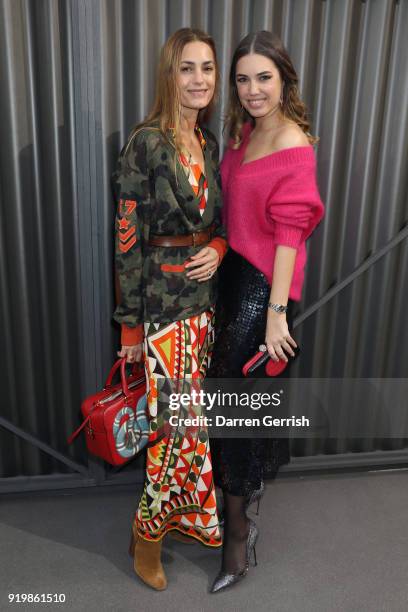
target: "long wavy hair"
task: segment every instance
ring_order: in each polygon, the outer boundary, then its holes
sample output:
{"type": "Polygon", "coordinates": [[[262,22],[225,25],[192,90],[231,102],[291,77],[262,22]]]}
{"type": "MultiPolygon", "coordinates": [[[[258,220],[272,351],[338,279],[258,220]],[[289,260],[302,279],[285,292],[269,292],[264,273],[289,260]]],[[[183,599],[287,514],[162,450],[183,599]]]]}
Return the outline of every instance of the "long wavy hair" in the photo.
{"type": "Polygon", "coordinates": [[[280,38],[271,32],[263,30],[248,35],[240,42],[233,55],[229,78],[230,89],[229,100],[226,122],[230,137],[234,142],[234,146],[238,147],[242,138],[242,128],[245,122],[251,121],[253,125],[255,121],[251,116],[241,105],[239,100],[236,82],[236,67],[238,62],[243,56],[253,53],[265,56],[274,62],[279,72],[282,82],[283,92],[281,108],[284,117],[293,120],[301,128],[308,138],[310,145],[318,142],[319,138],[311,135],[306,106],[301,100],[298,85],[298,77],[292,62],[280,38]]]}
{"type": "Polygon", "coordinates": [[[214,40],[211,36],[199,29],[181,28],[171,35],[161,49],[160,57],[157,74],[155,99],[151,110],[145,120],[134,127],[129,136],[126,149],[135,135],[142,129],[158,122],[158,129],[169,140],[169,129],[172,134],[171,143],[175,146],[176,150],[180,150],[179,136],[181,120],[181,110],[180,93],[177,84],[177,75],[181,62],[182,53],[186,44],[193,42],[203,42],[211,48],[214,57],[215,71],[215,88],[214,95],[208,106],[199,111],[197,121],[199,125],[207,122],[212,113],[218,96],[220,77],[214,40]]]}

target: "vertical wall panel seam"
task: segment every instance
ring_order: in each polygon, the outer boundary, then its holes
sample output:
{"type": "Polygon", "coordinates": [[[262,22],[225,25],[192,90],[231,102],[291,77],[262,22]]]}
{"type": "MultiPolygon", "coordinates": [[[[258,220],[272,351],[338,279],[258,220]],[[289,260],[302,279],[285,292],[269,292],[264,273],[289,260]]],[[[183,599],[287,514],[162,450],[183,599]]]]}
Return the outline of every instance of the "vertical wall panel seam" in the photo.
{"type": "Polygon", "coordinates": [[[84,388],[85,358],[83,324],[83,304],[81,296],[82,292],[82,274],[80,258],[80,235],[79,190],[77,166],[77,160],[76,156],[78,150],[76,128],[78,120],[77,106],[75,102],[75,85],[76,81],[74,73],[73,51],[74,43],[73,38],[72,21],[73,15],[72,2],[68,5],[70,6],[66,7],[67,23],[67,39],[68,47],[67,51],[68,75],[68,84],[67,89],[69,97],[68,105],[69,109],[69,120],[70,128],[69,133],[71,152],[71,169],[74,215],[74,224],[75,230],[73,234],[75,257],[75,265],[77,284],[76,290],[77,302],[77,310],[80,323],[78,332],[79,346],[78,354],[80,362],[79,370],[82,376],[79,385],[81,389],[84,388]]]}
{"type": "MultiPolygon", "coordinates": [[[[2,303],[4,303],[4,314],[6,318],[5,332],[6,338],[4,342],[3,352],[7,357],[4,372],[7,372],[7,380],[9,387],[9,404],[7,408],[6,416],[11,416],[15,412],[18,401],[17,370],[18,360],[14,350],[15,344],[13,317],[15,311],[12,303],[14,275],[11,270],[8,261],[6,229],[6,192],[10,193],[10,180],[7,186],[0,183],[0,204],[2,208],[0,215],[0,224],[1,237],[0,250],[1,256],[0,269],[1,273],[0,284],[2,291],[2,303]]],[[[13,104],[12,75],[10,70],[8,52],[3,55],[4,66],[2,72],[7,77],[1,91],[2,99],[1,104],[6,108],[6,96],[10,108],[13,104]]],[[[9,13],[10,9],[9,2],[3,2],[1,8],[1,19],[4,26],[4,38],[2,43],[7,51],[11,50],[9,27],[11,17],[9,13]]],[[[14,436],[9,447],[5,445],[8,451],[14,449],[13,458],[18,470],[22,463],[22,443],[14,436]]],[[[7,145],[10,152],[10,158],[15,159],[11,150],[14,140],[14,128],[11,115],[7,124],[7,135],[11,138],[7,145]]],[[[7,456],[4,461],[9,461],[11,457],[7,456]]],[[[5,123],[1,129],[5,130],[5,123]]]]}

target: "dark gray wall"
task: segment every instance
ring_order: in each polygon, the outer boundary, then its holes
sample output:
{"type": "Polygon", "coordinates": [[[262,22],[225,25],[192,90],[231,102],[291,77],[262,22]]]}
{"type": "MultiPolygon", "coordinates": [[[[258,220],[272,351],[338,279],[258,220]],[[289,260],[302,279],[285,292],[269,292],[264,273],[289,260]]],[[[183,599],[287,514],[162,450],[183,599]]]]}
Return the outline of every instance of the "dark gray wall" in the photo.
{"type": "MultiPolygon", "coordinates": [[[[153,98],[155,72],[160,46],[174,29],[190,25],[210,31],[216,41],[224,81],[218,112],[211,124],[220,141],[230,58],[237,41],[250,30],[269,29],[281,35],[300,75],[302,93],[313,118],[313,133],[319,135],[318,166],[320,190],[327,207],[325,220],[315,233],[309,247],[309,263],[301,311],[305,311],[387,245],[403,229],[407,219],[408,1],[380,0],[167,0],[0,0],[0,170],[1,232],[0,257],[1,411],[0,490],[117,482],[141,478],[141,458],[119,473],[88,458],[82,441],[67,449],[65,438],[78,423],[80,399],[100,386],[114,358],[119,335],[110,322],[113,309],[112,255],[113,207],[108,179],[130,127],[146,115],[153,98]],[[11,433],[10,423],[23,431],[11,433]],[[36,439],[23,440],[24,431],[36,439]]],[[[403,377],[407,375],[408,339],[405,309],[407,295],[407,240],[403,240],[299,325],[294,333],[304,349],[295,373],[307,377],[403,377]]],[[[381,464],[407,460],[403,441],[384,442],[375,434],[370,440],[295,442],[293,450],[309,466],[307,457],[325,452],[318,465],[332,465],[335,453],[340,466],[372,461],[381,464]],[[359,453],[341,456],[351,450],[359,453]]]]}

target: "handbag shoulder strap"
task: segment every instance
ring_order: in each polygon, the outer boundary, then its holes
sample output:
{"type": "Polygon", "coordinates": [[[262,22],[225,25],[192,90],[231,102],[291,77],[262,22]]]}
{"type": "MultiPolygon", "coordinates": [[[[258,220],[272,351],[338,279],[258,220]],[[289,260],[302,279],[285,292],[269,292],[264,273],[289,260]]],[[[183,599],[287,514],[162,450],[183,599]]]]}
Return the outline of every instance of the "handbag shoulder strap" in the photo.
{"type": "Polygon", "coordinates": [[[67,439],[68,444],[71,444],[88,422],[90,420],[91,414],[96,407],[98,407],[98,403],[96,403],[91,409],[88,415],[81,424],[67,439]]]}
{"type": "Polygon", "coordinates": [[[87,416],[87,417],[82,423],[67,439],[68,444],[71,444],[85,426],[89,420],[90,419],[90,415],[87,416]]]}

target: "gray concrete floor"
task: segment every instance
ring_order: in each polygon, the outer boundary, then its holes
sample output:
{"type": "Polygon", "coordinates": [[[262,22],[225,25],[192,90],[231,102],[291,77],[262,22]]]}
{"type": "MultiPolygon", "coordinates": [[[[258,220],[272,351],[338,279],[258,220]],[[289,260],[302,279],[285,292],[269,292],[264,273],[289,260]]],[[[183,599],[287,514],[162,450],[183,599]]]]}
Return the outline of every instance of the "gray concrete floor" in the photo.
{"type": "Polygon", "coordinates": [[[261,533],[257,548],[258,564],[239,585],[222,593],[212,595],[207,592],[220,564],[220,551],[208,549],[200,545],[187,545],[167,539],[164,548],[164,564],[170,585],[165,592],[156,592],[143,585],[135,575],[127,551],[131,520],[140,492],[125,488],[82,490],[35,494],[4,495],[0,501],[0,609],[32,610],[49,608],[80,611],[183,611],[203,612],[221,608],[228,611],[327,612],[404,612],[408,610],[408,472],[390,472],[280,479],[268,485],[257,520],[261,533]],[[65,604],[8,604],[8,593],[65,593],[65,604]]]}

